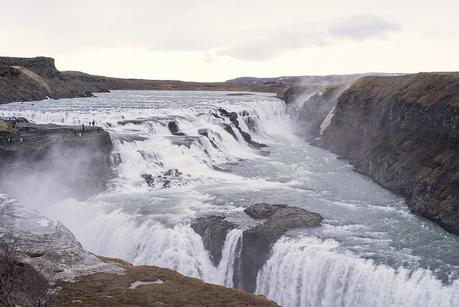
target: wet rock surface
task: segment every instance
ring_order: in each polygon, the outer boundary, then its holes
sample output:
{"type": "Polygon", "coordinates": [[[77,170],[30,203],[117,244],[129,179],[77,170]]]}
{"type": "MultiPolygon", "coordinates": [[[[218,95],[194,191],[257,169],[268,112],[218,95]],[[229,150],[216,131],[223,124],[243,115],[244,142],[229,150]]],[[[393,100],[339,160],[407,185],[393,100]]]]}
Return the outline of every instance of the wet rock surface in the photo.
{"type": "MultiPolygon", "coordinates": [[[[253,147],[258,149],[260,148],[267,147],[267,145],[254,141],[249,133],[242,130],[239,123],[238,118],[238,114],[235,112],[230,112],[222,108],[219,108],[218,110],[222,116],[228,118],[233,125],[239,132],[243,138],[247,143],[253,147]]],[[[237,136],[230,125],[226,124],[224,126],[225,131],[226,131],[230,134],[237,140],[239,140],[237,136]]]]}
{"type": "Polygon", "coordinates": [[[172,182],[176,185],[181,185],[181,177],[183,174],[177,169],[170,169],[159,175],[155,176],[151,174],[143,174],[140,176],[144,179],[148,186],[153,188],[155,187],[166,188],[170,188],[172,182]]]}
{"type": "Polygon", "coordinates": [[[111,165],[110,154],[112,150],[112,144],[109,134],[99,127],[84,127],[48,125],[38,125],[21,118],[0,120],[0,177],[3,191],[9,192],[13,195],[20,194],[25,186],[27,180],[32,180],[35,176],[37,183],[59,184],[61,194],[55,196],[68,197],[86,198],[96,193],[106,190],[108,182],[113,176],[111,165]],[[20,180],[24,186],[14,184],[20,180]]]}
{"type": "Polygon", "coordinates": [[[437,222],[451,232],[459,234],[459,77],[459,73],[422,73],[395,77],[365,77],[355,82],[339,99],[329,126],[324,132],[320,140],[320,145],[330,149],[353,163],[358,171],[369,176],[384,187],[406,198],[412,211],[437,222]]]}
{"type": "Polygon", "coordinates": [[[178,125],[175,121],[171,121],[168,123],[168,127],[172,135],[183,136],[185,136],[185,133],[181,132],[180,131],[178,125]]]}
{"type": "Polygon", "coordinates": [[[242,288],[253,293],[256,287],[256,279],[258,272],[267,260],[273,244],[283,235],[291,229],[307,227],[314,227],[319,226],[323,218],[317,213],[311,212],[301,208],[280,204],[271,204],[261,203],[250,206],[243,211],[254,219],[265,219],[265,221],[243,232],[242,247],[239,268],[236,270],[237,274],[238,287],[242,288]]]}
{"type": "Polygon", "coordinates": [[[212,262],[217,266],[220,262],[222,255],[223,247],[225,243],[226,237],[229,231],[237,227],[237,225],[233,223],[227,221],[224,216],[209,216],[207,217],[201,217],[195,220],[191,225],[194,231],[202,237],[205,248],[209,251],[212,262]]]}
{"type": "MultiPolygon", "coordinates": [[[[258,272],[263,266],[268,258],[273,245],[279,238],[290,230],[295,228],[312,227],[320,226],[323,217],[317,213],[311,212],[301,208],[280,204],[276,204],[258,203],[247,208],[243,211],[254,219],[264,221],[254,226],[244,230],[240,247],[240,255],[234,264],[234,273],[233,280],[235,287],[254,293],[256,286],[256,279],[258,272]]],[[[192,225],[192,227],[203,239],[204,245],[209,251],[216,266],[221,258],[221,254],[225,241],[227,233],[232,229],[238,227],[233,223],[229,222],[222,216],[210,216],[198,218],[192,225]]]]}

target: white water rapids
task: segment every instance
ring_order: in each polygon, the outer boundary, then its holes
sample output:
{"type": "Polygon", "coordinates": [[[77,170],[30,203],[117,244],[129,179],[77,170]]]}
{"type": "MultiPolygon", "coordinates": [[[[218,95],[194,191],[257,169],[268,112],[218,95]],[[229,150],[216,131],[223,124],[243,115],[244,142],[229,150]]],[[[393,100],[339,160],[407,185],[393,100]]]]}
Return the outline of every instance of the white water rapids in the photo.
{"type": "Polygon", "coordinates": [[[289,113],[284,103],[268,94],[230,96],[226,93],[198,92],[115,91],[92,98],[51,100],[0,105],[0,117],[21,116],[38,123],[86,125],[93,121],[110,133],[114,146],[113,158],[116,175],[109,190],[86,201],[67,199],[56,204],[27,197],[36,191],[27,190],[22,194],[12,195],[45,215],[60,221],[70,229],[85,248],[97,254],[120,258],[138,264],[149,264],[174,269],[184,274],[229,287],[233,286],[234,263],[238,256],[238,245],[244,228],[253,223],[243,212],[244,207],[257,202],[285,203],[320,213],[326,218],[320,228],[293,230],[274,245],[269,259],[258,275],[256,292],[266,296],[285,306],[459,306],[459,239],[432,223],[410,213],[404,201],[353,171],[352,167],[329,152],[306,143],[296,135],[302,128],[289,113]],[[213,264],[200,236],[193,231],[189,224],[195,217],[222,213],[242,227],[228,232],[219,265],[213,264]],[[222,116],[218,108],[237,112],[240,129],[249,133],[255,141],[269,146],[260,150],[250,146],[228,117],[222,116]],[[176,122],[180,135],[173,135],[168,127],[171,121],[176,122]],[[227,131],[230,126],[237,140],[227,131]]]}

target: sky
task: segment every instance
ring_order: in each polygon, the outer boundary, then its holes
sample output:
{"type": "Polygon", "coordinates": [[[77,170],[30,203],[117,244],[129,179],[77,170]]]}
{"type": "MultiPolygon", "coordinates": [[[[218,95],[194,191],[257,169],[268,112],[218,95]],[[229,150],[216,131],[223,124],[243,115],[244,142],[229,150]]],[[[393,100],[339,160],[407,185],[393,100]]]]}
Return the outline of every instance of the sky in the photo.
{"type": "Polygon", "coordinates": [[[379,72],[459,71],[459,0],[315,0],[231,0],[163,0],[0,0],[0,56],[52,56],[59,70],[77,70],[99,75],[154,79],[173,79],[203,81],[221,81],[242,76],[266,77],[300,75],[316,75],[379,72]]]}

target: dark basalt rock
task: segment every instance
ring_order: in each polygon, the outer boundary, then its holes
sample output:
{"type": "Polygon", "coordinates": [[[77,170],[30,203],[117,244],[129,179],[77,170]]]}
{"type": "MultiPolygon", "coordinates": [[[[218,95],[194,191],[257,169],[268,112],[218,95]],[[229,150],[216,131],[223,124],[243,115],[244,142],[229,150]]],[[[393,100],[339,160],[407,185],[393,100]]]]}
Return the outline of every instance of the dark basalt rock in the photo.
{"type": "Polygon", "coordinates": [[[301,208],[278,204],[273,205],[264,203],[260,203],[251,206],[243,211],[251,217],[257,219],[266,219],[263,223],[244,231],[243,235],[242,246],[240,261],[235,271],[235,281],[238,288],[242,288],[250,292],[254,292],[256,287],[256,278],[259,270],[265,263],[268,258],[273,244],[283,235],[289,230],[297,228],[319,226],[323,218],[317,213],[311,212],[301,208]]]}
{"type": "MultiPolygon", "coordinates": [[[[216,143],[212,139],[209,135],[209,129],[204,129],[198,129],[198,134],[199,134],[207,138],[211,144],[215,149],[218,149],[218,147],[216,143]]],[[[218,134],[219,139],[221,140],[221,136],[218,134]]]]}
{"type": "Polygon", "coordinates": [[[189,148],[196,142],[198,142],[199,144],[200,140],[199,137],[195,136],[188,136],[179,134],[177,135],[168,137],[171,141],[173,145],[182,146],[189,148]]]}
{"type": "Polygon", "coordinates": [[[21,194],[22,187],[17,185],[18,177],[24,183],[25,179],[37,177],[42,179],[37,181],[37,185],[50,180],[49,186],[43,186],[50,189],[54,182],[60,185],[55,194],[62,193],[61,197],[70,196],[84,199],[92,195],[106,190],[108,182],[114,176],[111,167],[111,158],[112,144],[109,133],[98,127],[82,127],[33,124],[22,118],[4,120],[0,120],[0,176],[1,188],[4,192],[8,192],[12,195],[21,194]]]}
{"type": "Polygon", "coordinates": [[[184,174],[177,169],[169,169],[160,175],[156,176],[150,175],[152,174],[147,174],[145,173],[140,175],[145,181],[149,187],[155,188],[153,187],[169,188],[171,187],[171,183],[175,182],[175,183],[179,184],[179,178],[184,174]]]}
{"type": "Polygon", "coordinates": [[[238,138],[236,134],[232,128],[229,124],[222,124],[225,131],[231,135],[237,142],[238,140],[238,138]]]}
{"type": "Polygon", "coordinates": [[[179,129],[178,125],[175,121],[171,121],[168,123],[168,127],[171,133],[171,134],[179,136],[185,136],[185,133],[180,132],[179,129]]]}
{"type": "Polygon", "coordinates": [[[339,98],[330,126],[324,131],[319,144],[330,149],[353,163],[358,171],[369,176],[384,187],[406,198],[412,211],[436,222],[451,232],[459,234],[459,77],[459,73],[423,73],[419,74],[391,77],[366,77],[358,80],[347,90],[339,98]]]}
{"type": "MultiPolygon", "coordinates": [[[[253,147],[258,149],[260,148],[267,147],[267,145],[253,141],[251,135],[240,128],[240,125],[238,121],[238,114],[235,112],[229,112],[223,108],[219,108],[218,110],[222,116],[229,118],[229,119],[235,128],[239,131],[243,138],[247,143],[253,147]]],[[[230,134],[237,140],[239,140],[230,125],[224,124],[224,129],[230,134]]]]}
{"type": "MultiPolygon", "coordinates": [[[[236,248],[240,256],[235,260],[233,281],[235,286],[250,292],[254,292],[256,287],[256,279],[258,272],[265,263],[269,256],[269,254],[274,243],[289,230],[297,228],[319,226],[323,218],[318,213],[310,212],[301,208],[278,204],[273,205],[264,203],[249,206],[244,212],[254,219],[265,219],[264,222],[257,225],[244,231],[242,236],[242,240],[236,248]]],[[[238,227],[233,223],[229,222],[222,216],[210,216],[198,218],[191,226],[202,238],[206,249],[209,250],[212,261],[216,266],[220,261],[227,234],[232,229],[238,227]]]]}
{"type": "Polygon", "coordinates": [[[201,217],[195,220],[191,225],[194,231],[202,237],[204,245],[210,253],[210,257],[213,263],[217,266],[221,259],[222,255],[222,251],[228,232],[232,229],[236,228],[235,224],[227,221],[223,216],[210,216],[206,217],[201,217]]]}

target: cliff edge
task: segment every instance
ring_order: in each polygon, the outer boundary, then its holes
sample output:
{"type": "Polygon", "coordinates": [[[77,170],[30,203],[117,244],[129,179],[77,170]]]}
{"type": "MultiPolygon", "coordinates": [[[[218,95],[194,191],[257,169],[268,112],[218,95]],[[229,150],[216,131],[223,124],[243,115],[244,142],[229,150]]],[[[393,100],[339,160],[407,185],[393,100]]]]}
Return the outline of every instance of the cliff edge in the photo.
{"type": "Polygon", "coordinates": [[[353,163],[358,171],[369,176],[384,187],[406,198],[412,211],[436,222],[451,232],[459,234],[459,73],[420,73],[411,75],[388,77],[365,77],[358,80],[339,97],[331,122],[320,139],[320,145],[330,149],[353,163]]]}
{"type": "Polygon", "coordinates": [[[0,104],[15,101],[21,101],[42,100],[48,98],[67,98],[92,96],[92,92],[106,92],[107,88],[100,84],[95,82],[86,82],[66,73],[62,73],[56,69],[54,59],[47,57],[26,58],[6,57],[0,57],[0,104]]]}
{"type": "Polygon", "coordinates": [[[109,133],[98,127],[66,126],[61,126],[49,124],[43,125],[32,123],[23,118],[12,118],[8,119],[0,119],[0,190],[22,200],[28,198],[34,202],[41,201],[49,201],[72,197],[83,199],[106,190],[108,182],[113,178],[113,174],[110,155],[113,147],[109,133]]]}

